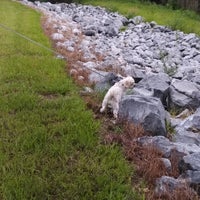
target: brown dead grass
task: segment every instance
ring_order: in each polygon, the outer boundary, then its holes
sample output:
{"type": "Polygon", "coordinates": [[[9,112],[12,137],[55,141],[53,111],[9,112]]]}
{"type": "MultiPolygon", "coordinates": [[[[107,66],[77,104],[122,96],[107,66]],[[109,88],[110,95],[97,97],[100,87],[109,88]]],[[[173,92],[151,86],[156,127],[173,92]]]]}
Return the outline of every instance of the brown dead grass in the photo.
{"type": "MultiPolygon", "coordinates": [[[[57,47],[56,44],[57,41],[52,41],[52,45],[56,50],[58,53],[62,55],[66,59],[67,63],[66,69],[67,73],[73,77],[73,79],[76,83],[76,84],[80,86],[87,85],[91,86],[92,84],[93,83],[89,83],[89,79],[88,78],[92,70],[89,69],[83,66],[82,64],[90,61],[94,62],[99,63],[103,61],[105,56],[99,53],[100,52],[95,52],[95,46],[89,48],[90,52],[96,57],[86,58],[84,57],[84,53],[82,52],[80,47],[81,43],[85,36],[81,33],[77,34],[79,35],[74,35],[73,30],[70,29],[61,33],[64,35],[64,40],[58,40],[60,41],[58,42],[63,42],[67,40],[70,40],[72,36],[73,37],[75,38],[76,43],[74,47],[74,51],[69,51],[65,48],[61,46],[57,47]]],[[[66,22],[62,21],[55,21],[53,20],[49,23],[48,16],[44,16],[42,19],[42,23],[43,29],[46,35],[50,37],[53,33],[58,32],[58,27],[57,23],[62,24],[66,24],[66,22]]],[[[95,69],[98,70],[108,72],[113,72],[120,75],[125,76],[123,69],[118,66],[104,66],[103,69],[98,67],[98,64],[95,69]]]]}
{"type": "MultiPolygon", "coordinates": [[[[164,155],[152,146],[141,146],[137,141],[137,137],[148,136],[150,133],[145,132],[141,126],[137,126],[133,124],[126,121],[122,122],[117,122],[113,123],[112,119],[112,115],[109,111],[105,114],[101,114],[99,111],[101,102],[97,95],[91,94],[83,97],[89,109],[93,110],[95,118],[101,120],[102,127],[100,133],[102,140],[103,144],[116,144],[121,145],[125,156],[128,161],[135,166],[135,172],[132,178],[132,183],[135,190],[142,195],[145,195],[145,200],[197,200],[198,198],[191,189],[187,186],[183,188],[178,189],[173,192],[169,192],[161,196],[157,196],[154,191],[155,187],[155,180],[160,177],[164,175],[169,175],[175,177],[179,176],[178,168],[178,164],[179,156],[175,152],[170,159],[172,164],[172,172],[169,173],[161,160],[162,156],[164,155]],[[143,184],[145,181],[145,186],[143,184]]],[[[67,65],[66,69],[67,73],[71,75],[78,86],[88,85],[88,76],[91,72],[86,69],[84,71],[79,62],[85,62],[90,61],[83,58],[83,53],[79,50],[79,46],[82,39],[84,35],[80,35],[75,48],[75,52],[70,52],[63,48],[56,48],[55,43],[53,45],[59,53],[65,57],[67,61],[67,65]],[[80,79],[81,76],[84,79],[80,79]]],[[[45,16],[42,21],[44,32],[49,36],[55,32],[53,24],[48,24],[45,16]]],[[[71,37],[73,31],[65,32],[66,39],[71,37]]],[[[96,55],[97,60],[101,61],[103,59],[102,55],[96,55]]],[[[105,71],[112,71],[114,67],[108,66],[105,71]]],[[[119,72],[123,75],[123,71],[119,72]]]]}
{"type": "Polygon", "coordinates": [[[140,193],[144,195],[146,200],[195,200],[199,199],[195,192],[187,185],[182,188],[177,188],[175,191],[166,193],[161,196],[157,196],[155,192],[155,183],[156,179],[164,175],[169,176],[175,177],[175,178],[179,176],[178,167],[178,162],[181,156],[175,152],[171,154],[173,155],[170,159],[172,166],[172,171],[168,172],[161,159],[163,156],[161,152],[153,146],[142,146],[137,142],[137,138],[143,136],[148,136],[150,133],[145,132],[141,126],[137,126],[128,122],[122,122],[118,124],[123,130],[121,134],[109,133],[105,134],[104,139],[105,143],[111,144],[116,143],[121,145],[125,156],[128,161],[134,165],[135,169],[135,174],[132,178],[132,183],[135,189],[140,193]],[[145,180],[145,188],[141,183],[145,180]]]}
{"type": "MultiPolygon", "coordinates": [[[[76,84],[80,86],[88,84],[88,77],[90,73],[91,72],[87,69],[85,68],[84,70],[83,67],[81,65],[82,62],[88,62],[89,60],[84,59],[83,52],[80,51],[80,45],[82,40],[84,36],[81,34],[78,35],[80,36],[74,36],[74,33],[71,31],[73,30],[67,30],[67,31],[63,33],[65,39],[63,40],[70,40],[71,37],[76,37],[76,43],[74,47],[74,51],[69,51],[63,47],[61,46],[57,47],[56,44],[57,41],[52,41],[52,45],[56,50],[58,53],[62,55],[66,59],[67,63],[66,70],[67,74],[71,75],[76,83],[76,84]]],[[[50,37],[53,33],[57,32],[57,29],[55,25],[57,23],[64,24],[67,22],[59,21],[60,22],[56,21],[49,22],[48,20],[48,16],[44,16],[42,19],[42,26],[44,31],[46,35],[50,37]]],[[[61,39],[60,42],[63,42],[61,39]]]]}

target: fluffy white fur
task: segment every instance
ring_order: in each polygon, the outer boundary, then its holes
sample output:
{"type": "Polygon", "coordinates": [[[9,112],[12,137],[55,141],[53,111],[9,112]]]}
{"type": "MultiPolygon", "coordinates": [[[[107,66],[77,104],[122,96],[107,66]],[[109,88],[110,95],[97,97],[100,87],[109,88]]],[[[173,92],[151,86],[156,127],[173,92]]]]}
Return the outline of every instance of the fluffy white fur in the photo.
{"type": "Polygon", "coordinates": [[[128,89],[133,88],[133,87],[135,83],[134,79],[132,77],[128,76],[129,77],[124,78],[118,82],[113,85],[108,91],[106,94],[102,103],[102,108],[101,106],[100,112],[104,112],[106,108],[107,107],[111,107],[111,108],[113,112],[114,117],[117,118],[118,116],[119,107],[119,103],[122,97],[126,91],[128,89]]]}

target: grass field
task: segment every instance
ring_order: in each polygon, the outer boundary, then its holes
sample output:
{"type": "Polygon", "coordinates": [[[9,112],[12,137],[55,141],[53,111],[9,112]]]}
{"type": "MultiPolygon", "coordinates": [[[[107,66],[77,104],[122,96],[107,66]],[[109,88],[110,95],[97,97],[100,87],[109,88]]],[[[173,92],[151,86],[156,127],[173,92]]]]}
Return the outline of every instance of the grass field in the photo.
{"type": "Polygon", "coordinates": [[[180,30],[186,33],[190,33],[192,32],[197,34],[200,35],[200,16],[194,12],[193,11],[173,10],[171,8],[150,3],[146,2],[141,3],[143,2],[136,0],[84,0],[79,0],[83,3],[86,4],[90,4],[98,6],[102,6],[112,11],[116,11],[124,15],[129,18],[139,15],[145,18],[146,21],[151,22],[149,21],[154,21],[161,25],[165,25],[170,27],[175,30],[180,30]]]}
{"type": "MultiPolygon", "coordinates": [[[[72,81],[65,72],[65,62],[56,58],[52,53],[0,27],[0,177],[0,199],[7,200],[55,199],[58,200],[67,199],[72,200],[108,200],[122,200],[131,198],[134,199],[141,199],[133,196],[131,189],[131,177],[133,170],[126,162],[119,147],[114,145],[108,146],[101,144],[98,134],[100,123],[94,120],[92,112],[88,110],[78,94],[79,88],[74,85],[72,81]]],[[[43,32],[40,23],[40,14],[18,3],[8,0],[1,0],[0,11],[0,23],[5,25],[37,41],[48,47],[52,46],[43,32]]]]}

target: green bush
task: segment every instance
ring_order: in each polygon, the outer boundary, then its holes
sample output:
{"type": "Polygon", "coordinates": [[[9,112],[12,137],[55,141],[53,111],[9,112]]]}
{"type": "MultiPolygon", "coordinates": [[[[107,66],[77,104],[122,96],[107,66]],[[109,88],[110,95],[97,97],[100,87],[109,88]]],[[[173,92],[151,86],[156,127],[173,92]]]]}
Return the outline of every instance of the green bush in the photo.
{"type": "Polygon", "coordinates": [[[167,5],[169,7],[174,10],[176,9],[180,9],[179,8],[177,1],[178,0],[168,0],[167,5]]]}

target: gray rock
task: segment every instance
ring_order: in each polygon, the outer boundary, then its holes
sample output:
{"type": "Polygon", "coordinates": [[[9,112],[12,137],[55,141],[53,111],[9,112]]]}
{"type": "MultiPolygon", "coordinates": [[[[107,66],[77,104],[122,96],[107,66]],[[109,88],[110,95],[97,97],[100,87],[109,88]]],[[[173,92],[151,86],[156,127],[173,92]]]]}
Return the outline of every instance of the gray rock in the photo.
{"type": "Polygon", "coordinates": [[[90,74],[89,77],[89,81],[93,83],[97,83],[103,81],[105,77],[108,73],[108,72],[101,71],[97,70],[93,70],[90,74]]]}
{"type": "Polygon", "coordinates": [[[144,66],[144,62],[142,58],[141,59],[138,55],[134,56],[134,55],[130,57],[128,58],[130,59],[125,59],[129,62],[128,63],[132,64],[136,64],[142,66],[144,66]]]}
{"type": "Polygon", "coordinates": [[[182,119],[176,118],[172,118],[168,119],[168,125],[169,123],[171,127],[174,128],[178,126],[182,121],[182,119]]]}
{"type": "Polygon", "coordinates": [[[97,82],[95,86],[95,90],[98,91],[105,91],[107,90],[113,85],[120,80],[121,80],[121,77],[120,77],[113,73],[106,73],[108,74],[104,76],[101,80],[102,81],[97,82]]]}
{"type": "Polygon", "coordinates": [[[169,174],[172,170],[172,165],[169,159],[165,158],[161,158],[162,162],[163,160],[164,165],[168,172],[169,174]]]}
{"type": "Polygon", "coordinates": [[[200,54],[199,54],[195,56],[194,59],[194,60],[198,60],[196,61],[200,62],[200,54]]]}
{"type": "Polygon", "coordinates": [[[60,33],[53,33],[52,36],[51,36],[53,40],[63,40],[64,38],[64,36],[60,33]]]}
{"type": "Polygon", "coordinates": [[[184,40],[187,42],[193,40],[197,39],[196,38],[196,35],[193,33],[189,33],[191,34],[185,35],[184,40]]]}
{"type": "Polygon", "coordinates": [[[138,95],[146,97],[153,97],[154,95],[153,91],[152,90],[148,90],[144,88],[140,87],[137,87],[137,86],[132,90],[131,94],[138,95]]]}
{"type": "Polygon", "coordinates": [[[110,37],[117,36],[119,31],[118,27],[112,26],[108,26],[107,31],[106,29],[105,34],[109,36],[110,37]]]}
{"type": "Polygon", "coordinates": [[[197,171],[187,170],[184,174],[180,176],[181,178],[186,180],[189,185],[198,193],[199,196],[200,194],[200,171],[197,171]]]}
{"type": "Polygon", "coordinates": [[[200,108],[198,108],[195,113],[188,117],[183,120],[182,121],[175,129],[176,130],[176,134],[173,136],[173,140],[177,142],[179,142],[187,144],[192,144],[196,145],[200,147],[200,112],[200,108]]]}
{"type": "Polygon", "coordinates": [[[189,143],[189,142],[187,143],[175,142],[172,144],[174,144],[176,151],[182,154],[182,156],[184,155],[188,155],[193,153],[197,153],[200,152],[200,147],[198,145],[189,143]]]}
{"type": "Polygon", "coordinates": [[[200,106],[195,112],[195,113],[190,116],[183,121],[181,125],[182,125],[186,130],[200,133],[200,106]]]}
{"type": "Polygon", "coordinates": [[[83,66],[84,68],[89,69],[96,69],[94,68],[98,65],[94,62],[90,61],[86,62],[83,64],[83,66]]]}
{"type": "Polygon", "coordinates": [[[119,117],[123,119],[126,118],[134,123],[139,124],[143,126],[145,130],[150,132],[154,135],[161,135],[166,136],[165,119],[165,111],[162,104],[159,99],[152,97],[146,97],[135,95],[128,95],[130,96],[125,96],[120,103],[119,108],[119,117]]]}
{"type": "Polygon", "coordinates": [[[179,188],[179,189],[181,188],[185,189],[185,181],[180,179],[176,179],[172,177],[166,176],[162,176],[162,177],[157,179],[156,182],[156,186],[155,191],[157,195],[161,196],[167,193],[171,193],[175,191],[175,190],[179,188]]]}
{"type": "Polygon", "coordinates": [[[167,138],[163,136],[159,136],[149,137],[145,136],[145,137],[138,138],[139,145],[140,143],[142,146],[146,146],[146,145],[155,147],[157,149],[161,152],[162,152],[164,157],[167,158],[169,158],[171,155],[171,150],[175,148],[173,143],[167,139],[167,138]]]}
{"type": "Polygon", "coordinates": [[[154,21],[152,21],[151,20],[150,25],[152,28],[156,26],[158,24],[154,21]]]}
{"type": "Polygon", "coordinates": [[[175,142],[179,142],[187,144],[194,144],[198,146],[200,146],[200,135],[198,133],[194,133],[191,131],[187,131],[182,127],[178,127],[175,129],[176,133],[175,135],[174,133],[173,139],[175,142]]]}
{"type": "Polygon", "coordinates": [[[172,87],[170,87],[170,108],[178,107],[179,108],[183,107],[184,108],[190,107],[190,105],[193,105],[193,99],[184,94],[181,93],[176,90],[172,87]]]}
{"type": "Polygon", "coordinates": [[[131,19],[129,19],[129,23],[133,23],[135,25],[139,24],[143,22],[144,22],[144,18],[140,16],[137,16],[131,19]]]}
{"type": "Polygon", "coordinates": [[[174,157],[176,153],[176,158],[182,159],[183,156],[191,154],[200,152],[200,148],[199,146],[195,144],[176,142],[172,142],[168,139],[162,136],[156,136],[152,137],[143,137],[138,139],[138,142],[142,145],[150,145],[161,151],[163,155],[165,158],[169,158],[174,155],[174,157]]]}
{"type": "Polygon", "coordinates": [[[174,80],[171,85],[170,88],[170,92],[171,106],[186,107],[191,108],[196,108],[200,106],[200,90],[198,85],[192,82],[191,82],[184,80],[185,81],[178,80],[174,80]]]}
{"type": "Polygon", "coordinates": [[[190,114],[190,110],[188,109],[184,109],[183,111],[176,116],[176,118],[182,118],[183,119],[189,116],[190,114]]]}
{"type": "Polygon", "coordinates": [[[94,91],[89,87],[84,87],[82,91],[80,91],[81,96],[82,95],[85,95],[92,94],[94,91]]]}
{"type": "Polygon", "coordinates": [[[129,64],[130,65],[126,66],[125,70],[124,68],[126,74],[130,76],[134,77],[135,81],[137,82],[144,78],[145,78],[146,74],[146,70],[145,69],[141,69],[139,65],[135,65],[129,64]]]}
{"type": "Polygon", "coordinates": [[[167,108],[167,102],[169,94],[169,85],[171,81],[168,75],[163,73],[159,73],[155,75],[148,75],[138,83],[134,90],[138,88],[143,89],[141,90],[145,89],[153,93],[153,96],[159,98],[164,106],[167,108]]]}
{"type": "Polygon", "coordinates": [[[200,171],[200,152],[196,153],[194,153],[183,157],[183,158],[179,163],[179,169],[181,173],[182,173],[188,170],[199,171],[200,171]]]}
{"type": "Polygon", "coordinates": [[[192,73],[194,74],[189,74],[184,78],[187,80],[195,83],[199,85],[200,85],[200,73],[192,73]]]}
{"type": "Polygon", "coordinates": [[[192,97],[192,96],[194,92],[198,92],[199,90],[198,86],[194,83],[192,83],[188,81],[184,80],[185,81],[175,80],[172,82],[172,86],[176,89],[175,90],[179,91],[179,92],[191,97],[192,97]]]}
{"type": "Polygon", "coordinates": [[[96,34],[97,33],[93,30],[86,30],[82,32],[87,36],[95,36],[96,34]]]}

